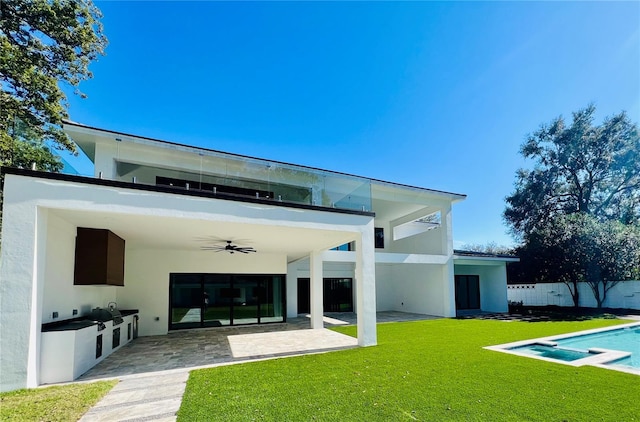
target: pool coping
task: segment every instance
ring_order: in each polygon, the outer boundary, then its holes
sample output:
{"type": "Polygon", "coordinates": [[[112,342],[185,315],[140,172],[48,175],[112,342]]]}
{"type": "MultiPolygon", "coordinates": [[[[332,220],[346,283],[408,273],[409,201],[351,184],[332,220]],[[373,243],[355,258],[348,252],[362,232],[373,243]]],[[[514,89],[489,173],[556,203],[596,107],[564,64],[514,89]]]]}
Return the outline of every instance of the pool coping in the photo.
{"type": "Polygon", "coordinates": [[[566,361],[523,353],[511,349],[523,346],[530,346],[536,344],[547,346],[555,346],[557,341],[567,338],[599,333],[629,327],[640,327],[640,322],[633,322],[631,323],[623,324],[602,328],[585,330],[576,332],[519,341],[490,346],[483,347],[484,349],[494,351],[530,358],[541,360],[554,363],[558,363],[574,367],[579,367],[587,365],[636,375],[640,375],[640,369],[634,369],[619,365],[606,364],[631,355],[631,352],[600,348],[591,348],[587,351],[594,352],[593,356],[589,356],[571,361],[566,361]]]}

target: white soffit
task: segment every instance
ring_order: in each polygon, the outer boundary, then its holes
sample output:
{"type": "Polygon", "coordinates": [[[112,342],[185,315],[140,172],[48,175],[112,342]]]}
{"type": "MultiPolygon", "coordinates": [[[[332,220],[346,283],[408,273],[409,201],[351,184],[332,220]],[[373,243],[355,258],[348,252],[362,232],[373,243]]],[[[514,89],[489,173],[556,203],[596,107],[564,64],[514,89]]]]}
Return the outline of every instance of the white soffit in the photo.
{"type": "Polygon", "coordinates": [[[289,260],[298,259],[308,255],[311,251],[328,249],[353,240],[354,233],[336,230],[325,230],[297,227],[287,227],[262,224],[251,224],[222,221],[207,221],[195,219],[175,218],[147,215],[137,215],[73,210],[49,209],[52,214],[59,217],[73,226],[108,229],[127,241],[127,248],[140,249],[166,249],[200,251],[202,247],[217,244],[224,244],[227,239],[241,246],[250,246],[256,249],[259,253],[286,254],[289,260]]]}
{"type": "Polygon", "coordinates": [[[441,212],[438,211],[399,225],[393,228],[393,240],[395,241],[423,233],[440,227],[441,223],[441,212]]]}

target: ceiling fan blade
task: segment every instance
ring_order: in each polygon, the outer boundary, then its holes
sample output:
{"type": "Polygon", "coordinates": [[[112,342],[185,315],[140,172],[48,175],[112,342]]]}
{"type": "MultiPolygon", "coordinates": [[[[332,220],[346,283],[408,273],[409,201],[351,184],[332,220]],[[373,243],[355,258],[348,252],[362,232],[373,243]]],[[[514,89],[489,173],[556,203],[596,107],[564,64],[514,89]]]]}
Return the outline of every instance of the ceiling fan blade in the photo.
{"type": "Polygon", "coordinates": [[[197,236],[193,238],[196,242],[211,243],[219,243],[223,244],[228,243],[233,243],[248,244],[252,243],[250,239],[236,238],[230,238],[226,237],[224,238],[212,235],[208,236],[197,236]]]}
{"type": "Polygon", "coordinates": [[[231,253],[238,252],[242,253],[247,254],[251,252],[258,252],[252,247],[242,247],[235,244],[230,240],[225,240],[225,244],[210,245],[206,246],[201,246],[201,250],[207,250],[217,252],[225,251],[231,253]]]}

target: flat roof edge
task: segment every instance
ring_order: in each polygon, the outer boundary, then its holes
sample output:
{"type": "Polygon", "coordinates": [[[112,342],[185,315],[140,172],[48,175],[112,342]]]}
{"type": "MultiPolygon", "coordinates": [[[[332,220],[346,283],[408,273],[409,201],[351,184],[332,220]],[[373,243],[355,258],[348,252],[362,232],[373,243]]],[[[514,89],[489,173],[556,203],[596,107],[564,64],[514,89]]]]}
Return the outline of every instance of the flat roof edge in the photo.
{"type": "Polygon", "coordinates": [[[416,186],[388,181],[337,171],[324,169],[315,167],[256,157],[235,153],[223,151],[158,139],[116,131],[108,129],[104,129],[86,125],[68,120],[63,120],[63,126],[72,126],[110,134],[138,138],[144,140],[182,147],[205,151],[232,156],[240,158],[245,158],[304,168],[312,170],[321,171],[339,175],[353,177],[370,180],[372,182],[380,184],[413,189],[447,196],[451,198],[455,203],[465,199],[467,195],[416,186]]]}
{"type": "Polygon", "coordinates": [[[110,180],[59,173],[54,173],[1,166],[0,169],[0,174],[15,175],[35,178],[80,183],[92,185],[145,191],[170,194],[214,199],[275,206],[325,212],[375,217],[375,212],[323,207],[315,205],[300,204],[269,199],[238,196],[230,194],[206,192],[190,190],[184,190],[168,187],[110,180]]]}
{"type": "Polygon", "coordinates": [[[504,260],[512,262],[517,262],[521,259],[518,256],[506,254],[497,254],[481,252],[470,251],[458,250],[454,249],[454,256],[458,258],[463,258],[486,259],[495,259],[504,260]]]}

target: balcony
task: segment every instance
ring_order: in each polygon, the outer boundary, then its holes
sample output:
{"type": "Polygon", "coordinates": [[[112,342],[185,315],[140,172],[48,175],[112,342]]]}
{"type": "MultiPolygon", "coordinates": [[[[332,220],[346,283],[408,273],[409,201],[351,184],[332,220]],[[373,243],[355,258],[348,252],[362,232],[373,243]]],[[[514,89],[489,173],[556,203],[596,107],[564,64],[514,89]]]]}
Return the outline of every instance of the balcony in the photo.
{"type": "Polygon", "coordinates": [[[64,128],[86,155],[84,168],[78,172],[66,165],[67,173],[109,180],[155,186],[183,191],[189,191],[242,198],[257,198],[276,202],[364,212],[372,212],[371,179],[309,167],[189,146],[86,127],[68,123],[64,128]]]}

